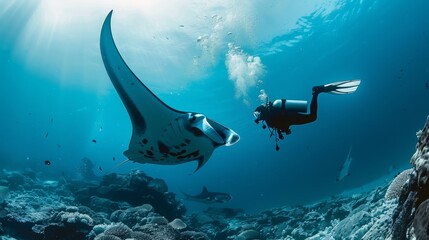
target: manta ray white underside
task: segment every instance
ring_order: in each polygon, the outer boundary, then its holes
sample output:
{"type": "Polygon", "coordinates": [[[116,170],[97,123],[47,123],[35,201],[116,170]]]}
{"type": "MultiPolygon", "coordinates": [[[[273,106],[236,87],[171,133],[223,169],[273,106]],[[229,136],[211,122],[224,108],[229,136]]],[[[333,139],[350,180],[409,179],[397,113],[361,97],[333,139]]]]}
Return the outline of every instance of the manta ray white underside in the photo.
{"type": "Polygon", "coordinates": [[[141,163],[148,163],[168,165],[185,163],[191,161],[198,161],[197,170],[203,166],[217,147],[224,145],[229,146],[235,144],[239,139],[239,135],[232,130],[198,113],[180,111],[172,108],[163,102],[147,87],[140,81],[127,65],[121,56],[114,42],[111,30],[112,10],[105,19],[101,32],[100,45],[103,62],[110,78],[129,114],[133,128],[132,136],[128,148],[123,154],[130,160],[141,163]]]}

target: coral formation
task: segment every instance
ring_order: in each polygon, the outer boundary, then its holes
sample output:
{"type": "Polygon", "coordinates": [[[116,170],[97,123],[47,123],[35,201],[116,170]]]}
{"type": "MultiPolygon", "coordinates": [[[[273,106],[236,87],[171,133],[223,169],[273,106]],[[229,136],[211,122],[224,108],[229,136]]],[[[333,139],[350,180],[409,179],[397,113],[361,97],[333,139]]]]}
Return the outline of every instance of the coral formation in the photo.
{"type": "Polygon", "coordinates": [[[177,218],[175,219],[169,223],[170,226],[177,230],[182,230],[186,228],[187,226],[187,224],[185,223],[180,219],[177,218]]]}
{"type": "Polygon", "coordinates": [[[126,209],[130,207],[136,207],[145,204],[149,204],[160,214],[168,219],[180,218],[187,210],[182,203],[176,200],[174,192],[161,192],[168,189],[164,181],[156,180],[140,171],[136,170],[127,175],[109,174],[104,176],[98,185],[93,185],[81,186],[73,191],[78,192],[77,200],[80,204],[90,206],[91,208],[106,212],[110,214],[119,209],[126,209]]]}
{"type": "MultiPolygon", "coordinates": [[[[33,171],[7,171],[3,170],[0,174],[1,182],[5,190],[10,189],[10,197],[5,199],[0,216],[0,231],[19,239],[63,239],[67,240],[90,239],[108,239],[112,240],[132,238],[141,239],[168,239],[164,236],[170,236],[169,239],[181,239],[181,227],[175,229],[169,225],[166,217],[156,212],[156,208],[147,202],[152,202],[171,219],[182,216],[185,210],[183,204],[176,200],[173,194],[166,192],[159,192],[168,189],[164,181],[154,180],[138,170],[129,175],[107,175],[98,183],[93,179],[89,182],[85,180],[72,180],[63,182],[52,180],[40,180],[33,171]],[[131,205],[142,201],[142,205],[134,206],[131,205]],[[126,193],[131,196],[117,196],[126,193]],[[136,227],[136,232],[131,228],[136,227]]],[[[187,234],[190,239],[199,239],[190,237],[201,233],[187,234]]],[[[180,225],[177,220],[173,222],[180,225]]]]}
{"type": "Polygon", "coordinates": [[[386,192],[385,199],[388,200],[399,198],[401,191],[402,187],[404,186],[408,179],[410,174],[413,172],[413,169],[407,169],[403,171],[396,176],[389,186],[386,192]]]}

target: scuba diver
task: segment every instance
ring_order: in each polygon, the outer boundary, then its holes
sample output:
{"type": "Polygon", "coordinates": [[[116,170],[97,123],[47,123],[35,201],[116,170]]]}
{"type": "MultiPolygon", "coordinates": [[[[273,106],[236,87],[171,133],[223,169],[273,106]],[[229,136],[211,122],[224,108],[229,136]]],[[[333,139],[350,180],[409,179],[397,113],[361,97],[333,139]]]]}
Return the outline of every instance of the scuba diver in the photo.
{"type": "Polygon", "coordinates": [[[271,134],[270,137],[275,136],[276,142],[276,149],[278,152],[279,148],[278,144],[279,139],[284,139],[283,132],[287,135],[291,134],[290,125],[300,125],[313,122],[317,119],[317,110],[318,106],[317,101],[319,93],[344,94],[349,94],[356,91],[361,81],[359,80],[350,80],[346,81],[341,81],[313,87],[312,90],[312,99],[310,105],[310,113],[307,115],[307,101],[297,100],[278,99],[272,102],[267,99],[267,103],[256,108],[254,112],[255,119],[255,123],[263,122],[262,128],[264,129],[269,128],[271,134]]]}

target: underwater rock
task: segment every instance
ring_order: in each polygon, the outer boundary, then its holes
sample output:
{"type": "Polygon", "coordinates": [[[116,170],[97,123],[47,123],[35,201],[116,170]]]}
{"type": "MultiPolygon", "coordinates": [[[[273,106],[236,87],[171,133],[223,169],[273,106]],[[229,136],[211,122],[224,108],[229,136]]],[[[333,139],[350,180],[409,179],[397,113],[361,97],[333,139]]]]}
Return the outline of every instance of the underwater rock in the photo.
{"type": "Polygon", "coordinates": [[[136,231],[135,231],[131,233],[131,238],[132,238],[136,240],[150,240],[152,239],[150,235],[142,232],[136,231]]]}
{"type": "Polygon", "coordinates": [[[186,231],[181,233],[181,240],[210,240],[210,239],[205,233],[199,232],[190,231],[186,231]]]}
{"type": "Polygon", "coordinates": [[[137,189],[141,187],[146,187],[153,178],[152,178],[148,176],[143,172],[139,170],[132,170],[129,177],[129,187],[135,189],[137,189]]]}
{"type": "Polygon", "coordinates": [[[124,206],[123,207],[124,203],[121,203],[113,201],[109,199],[95,196],[91,196],[90,199],[89,207],[95,211],[110,213],[116,210],[117,209],[125,209],[131,205],[127,204],[124,206]]]}
{"type": "Polygon", "coordinates": [[[168,219],[181,218],[186,211],[186,209],[182,202],[178,201],[175,194],[171,192],[162,192],[168,189],[164,181],[159,180],[153,181],[154,179],[148,176],[141,171],[132,171],[131,174],[124,175],[114,174],[105,175],[98,186],[97,185],[93,186],[91,185],[86,188],[81,188],[75,192],[77,200],[83,205],[87,205],[95,210],[107,212],[109,214],[119,209],[127,209],[127,208],[140,206],[144,204],[149,204],[153,207],[155,212],[157,212],[168,219]],[[156,183],[156,185],[149,186],[149,182],[156,183]]]}
{"type": "Polygon", "coordinates": [[[417,209],[414,218],[413,222],[414,232],[416,236],[416,239],[429,239],[429,234],[428,230],[429,224],[429,199],[426,199],[417,209]]]}
{"type": "Polygon", "coordinates": [[[149,181],[148,186],[150,188],[158,192],[163,193],[168,191],[168,187],[164,180],[160,179],[153,179],[149,181]]]}
{"type": "MultiPolygon", "coordinates": [[[[429,115],[423,129],[416,134],[418,139],[416,147],[416,151],[411,158],[411,163],[413,166],[414,171],[409,174],[406,183],[401,189],[398,205],[392,215],[391,240],[404,239],[412,238],[412,231],[409,229],[414,217],[414,212],[418,209],[420,204],[429,198],[429,180],[428,182],[429,174],[429,115]]],[[[426,231],[429,231],[429,226],[426,226],[426,231]]]]}
{"type": "Polygon", "coordinates": [[[416,170],[417,172],[417,183],[420,188],[426,187],[429,183],[429,126],[429,117],[428,115],[425,125],[422,130],[418,131],[416,135],[418,140],[416,147],[416,151],[412,156],[410,161],[416,170]]]}
{"type": "Polygon", "coordinates": [[[125,175],[119,175],[115,173],[111,173],[109,174],[103,175],[101,182],[100,181],[99,186],[106,186],[115,185],[124,186],[128,184],[128,181],[125,175]]]}

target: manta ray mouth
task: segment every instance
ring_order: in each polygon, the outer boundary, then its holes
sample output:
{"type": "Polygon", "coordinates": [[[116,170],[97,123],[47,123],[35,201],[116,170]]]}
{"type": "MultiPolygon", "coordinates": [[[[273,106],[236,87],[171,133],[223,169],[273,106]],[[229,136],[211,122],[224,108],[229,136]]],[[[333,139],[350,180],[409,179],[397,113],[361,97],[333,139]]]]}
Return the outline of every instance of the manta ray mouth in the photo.
{"type": "Polygon", "coordinates": [[[234,144],[240,139],[239,135],[232,130],[204,116],[203,114],[195,113],[194,114],[190,113],[188,116],[191,122],[191,126],[194,130],[193,131],[196,136],[200,136],[203,135],[210,139],[216,146],[224,145],[229,146],[234,144]]]}
{"type": "Polygon", "coordinates": [[[214,140],[214,138],[219,139],[217,140],[222,139],[222,141],[218,144],[224,144],[225,146],[229,146],[233,145],[239,141],[240,137],[237,133],[230,129],[225,127],[222,125],[214,121],[207,118],[206,117],[205,122],[211,127],[212,131],[216,133],[216,137],[211,138],[213,137],[207,136],[210,138],[214,141],[218,143],[218,142],[214,140]]]}

